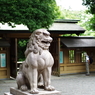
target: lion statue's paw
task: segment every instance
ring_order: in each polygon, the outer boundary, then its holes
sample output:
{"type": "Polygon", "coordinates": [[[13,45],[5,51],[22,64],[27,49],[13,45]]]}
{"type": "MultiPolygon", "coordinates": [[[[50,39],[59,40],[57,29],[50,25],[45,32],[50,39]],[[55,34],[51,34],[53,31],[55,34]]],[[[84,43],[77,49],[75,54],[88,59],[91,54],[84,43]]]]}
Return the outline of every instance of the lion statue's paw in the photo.
{"type": "Polygon", "coordinates": [[[29,92],[29,93],[34,94],[38,94],[40,92],[38,90],[34,89],[30,91],[29,92]]]}
{"type": "Polygon", "coordinates": [[[44,88],[46,89],[44,90],[50,91],[54,91],[56,89],[52,86],[48,86],[44,88]]]}
{"type": "Polygon", "coordinates": [[[39,82],[38,84],[38,88],[44,88],[43,82],[39,82]]]}
{"type": "Polygon", "coordinates": [[[26,85],[22,85],[20,88],[20,90],[25,91],[29,90],[28,89],[26,85]]]}

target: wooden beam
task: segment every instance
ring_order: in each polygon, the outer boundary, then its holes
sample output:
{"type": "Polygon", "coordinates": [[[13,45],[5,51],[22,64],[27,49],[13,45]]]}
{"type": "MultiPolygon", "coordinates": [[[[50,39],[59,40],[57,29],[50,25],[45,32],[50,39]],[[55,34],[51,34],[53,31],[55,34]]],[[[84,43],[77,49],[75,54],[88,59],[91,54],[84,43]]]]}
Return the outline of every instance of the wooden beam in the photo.
{"type": "Polygon", "coordinates": [[[28,37],[32,34],[30,33],[11,33],[7,34],[7,37],[12,38],[30,38],[28,37]]]}

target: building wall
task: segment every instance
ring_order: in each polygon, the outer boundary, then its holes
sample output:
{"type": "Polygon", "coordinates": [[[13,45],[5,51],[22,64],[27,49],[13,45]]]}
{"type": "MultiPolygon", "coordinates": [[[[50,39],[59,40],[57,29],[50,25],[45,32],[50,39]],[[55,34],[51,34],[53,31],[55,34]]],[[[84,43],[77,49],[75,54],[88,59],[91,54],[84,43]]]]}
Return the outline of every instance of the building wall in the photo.
{"type": "Polygon", "coordinates": [[[0,47],[0,79],[10,78],[10,68],[9,55],[9,48],[0,47]]]}
{"type": "Polygon", "coordinates": [[[90,72],[93,72],[91,71],[95,72],[95,48],[70,48],[72,49],[66,48],[61,48],[60,52],[61,50],[63,53],[63,64],[61,60],[60,65],[60,75],[68,74],[81,73],[85,73],[86,71],[86,66],[85,62],[82,62],[81,52],[82,53],[84,51],[88,53],[88,55],[92,56],[93,60],[93,64],[88,65],[90,66],[89,69],[90,67],[90,72]],[[69,53],[70,50],[74,50],[74,62],[70,62],[70,58],[69,53]]]}

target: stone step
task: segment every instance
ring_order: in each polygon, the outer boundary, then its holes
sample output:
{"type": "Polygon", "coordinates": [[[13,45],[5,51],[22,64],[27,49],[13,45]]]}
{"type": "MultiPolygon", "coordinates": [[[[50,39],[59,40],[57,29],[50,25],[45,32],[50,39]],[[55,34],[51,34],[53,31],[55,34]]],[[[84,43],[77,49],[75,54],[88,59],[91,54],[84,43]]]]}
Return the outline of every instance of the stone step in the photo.
{"type": "Polygon", "coordinates": [[[61,92],[56,90],[52,91],[48,91],[42,90],[44,91],[39,91],[39,93],[37,94],[30,94],[29,91],[23,91],[19,90],[14,87],[11,87],[10,89],[10,93],[6,93],[3,95],[61,95],[61,92]]]}

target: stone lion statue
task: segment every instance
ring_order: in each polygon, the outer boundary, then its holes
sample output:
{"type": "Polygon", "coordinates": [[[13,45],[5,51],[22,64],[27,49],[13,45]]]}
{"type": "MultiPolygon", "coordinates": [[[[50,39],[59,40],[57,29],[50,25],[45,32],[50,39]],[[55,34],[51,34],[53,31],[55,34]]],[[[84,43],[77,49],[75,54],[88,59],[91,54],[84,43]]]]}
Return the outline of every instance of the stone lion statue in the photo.
{"type": "Polygon", "coordinates": [[[35,94],[39,93],[38,89],[37,91],[38,85],[39,83],[41,86],[43,82],[44,89],[50,91],[51,91],[55,90],[53,86],[51,86],[51,75],[52,67],[54,63],[54,60],[50,52],[49,53],[49,48],[51,41],[52,43],[52,38],[50,37],[50,33],[45,29],[38,29],[34,31],[31,35],[28,43],[27,46],[25,53],[26,58],[22,65],[21,65],[18,73],[16,79],[18,87],[18,89],[20,89],[24,91],[25,90],[29,90],[30,88],[30,93],[35,94]]]}

